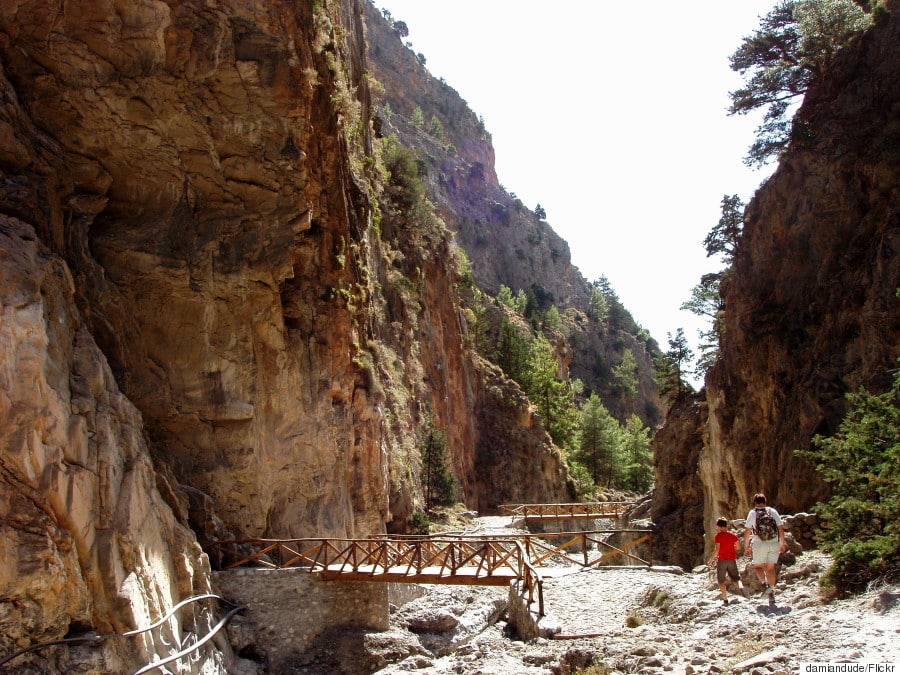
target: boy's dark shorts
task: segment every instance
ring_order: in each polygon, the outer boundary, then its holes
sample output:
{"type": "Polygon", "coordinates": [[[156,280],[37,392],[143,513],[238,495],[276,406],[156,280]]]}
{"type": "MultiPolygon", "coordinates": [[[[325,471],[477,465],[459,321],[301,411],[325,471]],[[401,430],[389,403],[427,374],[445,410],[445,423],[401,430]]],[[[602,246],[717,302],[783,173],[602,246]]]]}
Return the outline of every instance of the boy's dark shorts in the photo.
{"type": "Polygon", "coordinates": [[[724,583],[726,579],[726,574],[731,577],[732,580],[736,581],[740,578],[736,562],[736,560],[718,560],[716,570],[718,583],[724,583]]]}

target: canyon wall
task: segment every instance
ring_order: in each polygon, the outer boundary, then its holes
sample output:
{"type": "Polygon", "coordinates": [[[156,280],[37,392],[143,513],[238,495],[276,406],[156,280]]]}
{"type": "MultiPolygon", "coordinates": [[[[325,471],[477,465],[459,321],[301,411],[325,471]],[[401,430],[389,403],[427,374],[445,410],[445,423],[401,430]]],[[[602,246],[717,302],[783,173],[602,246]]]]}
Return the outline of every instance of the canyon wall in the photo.
{"type": "MultiPolygon", "coordinates": [[[[900,354],[900,316],[897,293],[900,283],[900,87],[900,17],[895,7],[892,18],[849,43],[828,72],[811,86],[794,124],[793,143],[772,177],[761,187],[747,208],[742,238],[735,252],[733,266],[721,288],[725,309],[719,357],[706,380],[705,396],[707,411],[670,421],[685,428],[659,437],[654,444],[657,455],[671,458],[657,467],[657,484],[670,484],[685,474],[684,464],[693,467],[703,488],[703,516],[689,502],[656,503],[656,515],[662,517],[684,507],[693,514],[688,530],[711,532],[717,514],[742,519],[751,507],[754,492],[765,491],[771,504],[788,513],[810,509],[829,492],[808,462],[793,451],[811,448],[813,435],[835,433],[846,410],[845,395],[864,387],[876,393],[886,390],[900,354]],[[687,441],[664,449],[661,444],[677,435],[687,441]]],[[[702,561],[701,552],[694,545],[672,542],[668,552],[680,560],[702,561]]]]}
{"type": "MultiPolygon", "coordinates": [[[[391,176],[384,171],[370,114],[371,98],[361,0],[287,4],[263,0],[216,2],[25,0],[0,7],[0,412],[3,520],[0,631],[2,652],[84,631],[120,632],[149,624],[183,598],[209,590],[209,561],[200,549],[219,539],[250,537],[357,536],[405,528],[406,517],[422,506],[419,442],[427,424],[445,430],[462,500],[486,509],[504,501],[566,501],[566,466],[516,384],[475,352],[464,306],[465,270],[451,235],[437,215],[424,230],[391,204],[391,176]]],[[[166,635],[106,645],[78,664],[65,648],[31,655],[34,670],[121,672],[172,649],[166,635]]],[[[205,635],[212,613],[199,610],[176,625],[205,635]]],[[[208,653],[208,673],[230,658],[225,647],[208,653]]]]}
{"type": "MultiPolygon", "coordinates": [[[[556,340],[564,373],[583,381],[588,391],[597,393],[611,412],[621,421],[636,412],[648,427],[656,429],[664,414],[654,374],[653,357],[660,352],[655,341],[643,331],[616,299],[609,317],[595,318],[588,309],[593,287],[572,263],[569,245],[546,222],[501,185],[495,170],[491,135],[477,115],[448,83],[430,74],[421,58],[403,43],[402,34],[369,2],[365,9],[370,69],[379,84],[373,103],[377,133],[414,149],[419,172],[437,212],[467,256],[478,288],[495,297],[502,286],[532,293],[543,310],[554,304],[562,315],[563,330],[556,340]],[[620,364],[626,351],[631,351],[636,363],[637,390],[634,396],[624,395],[614,384],[613,368],[620,364]]],[[[619,224],[600,224],[612,228],[619,224]]]]}
{"type": "MultiPolygon", "coordinates": [[[[75,306],[73,278],[65,263],[40,242],[29,224],[0,214],[0,477],[0,530],[0,655],[32,644],[90,632],[107,635],[151,625],[181,599],[210,592],[209,565],[186,522],[187,502],[173,498],[172,477],[154,470],[140,412],[120,393],[108,364],[75,306]]],[[[129,641],[111,640],[77,655],[66,649],[41,652],[46,672],[124,672],[165,652],[182,630],[206,634],[215,620],[204,605],[193,605],[159,631],[145,633],[129,641]]],[[[223,661],[222,653],[205,654],[195,665],[215,670],[223,661]]]]}

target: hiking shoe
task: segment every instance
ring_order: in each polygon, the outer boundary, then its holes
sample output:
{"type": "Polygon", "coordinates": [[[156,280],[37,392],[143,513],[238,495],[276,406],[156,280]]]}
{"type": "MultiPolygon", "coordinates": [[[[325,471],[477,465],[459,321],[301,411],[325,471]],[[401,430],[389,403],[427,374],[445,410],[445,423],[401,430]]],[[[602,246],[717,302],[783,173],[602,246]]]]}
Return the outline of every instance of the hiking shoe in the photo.
{"type": "Polygon", "coordinates": [[[764,584],[763,589],[761,593],[760,598],[764,598],[769,597],[772,592],[771,588],[768,584],[764,584]]]}
{"type": "Polygon", "coordinates": [[[729,601],[727,598],[723,598],[722,601],[723,606],[727,606],[729,605],[729,601]]]}

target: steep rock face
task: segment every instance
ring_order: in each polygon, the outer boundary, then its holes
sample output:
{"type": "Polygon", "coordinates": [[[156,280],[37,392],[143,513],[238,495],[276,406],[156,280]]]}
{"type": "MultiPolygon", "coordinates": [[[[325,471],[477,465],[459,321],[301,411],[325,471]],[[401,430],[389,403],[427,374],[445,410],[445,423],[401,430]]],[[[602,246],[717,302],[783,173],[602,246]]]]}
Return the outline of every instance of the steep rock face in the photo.
{"type": "Polygon", "coordinates": [[[365,13],[371,70],[384,92],[375,96],[378,134],[395,137],[405,146],[416,149],[420,173],[438,213],[466,253],[479,287],[495,297],[502,284],[514,291],[531,290],[546,307],[553,303],[562,313],[568,339],[567,354],[572,377],[580,378],[590,390],[600,394],[606,406],[622,421],[634,411],[654,429],[664,413],[653,373],[652,355],[659,350],[654,340],[642,336],[630,316],[604,324],[589,317],[588,306],[592,288],[572,262],[568,245],[553,229],[499,184],[494,165],[494,150],[487,129],[456,91],[444,81],[433,77],[374,5],[367,4],[365,13]],[[613,367],[620,363],[627,348],[636,359],[638,390],[634,398],[625,396],[611,384],[613,367]]]}
{"type": "Polygon", "coordinates": [[[204,545],[218,538],[267,536],[360,535],[383,531],[420,507],[418,441],[424,421],[446,430],[463,498],[474,505],[565,497],[565,466],[525,403],[509,405],[518,391],[473,352],[460,302],[458,260],[444,227],[425,233],[403,229],[384,206],[380,232],[373,224],[380,185],[370,126],[360,1],[289,4],[267,2],[101,4],[34,0],[0,8],[0,191],[5,239],[3,283],[4,341],[2,416],[3,498],[34,527],[12,527],[3,583],[10,599],[27,590],[32,614],[5,633],[11,641],[61,637],[69,627],[134,628],[209,582],[188,522],[204,545]],[[67,571],[59,586],[37,582],[41,565],[13,557],[24,532],[40,541],[19,548],[67,571]],[[478,448],[487,437],[504,462],[478,466],[478,448]]]}
{"type": "Polygon", "coordinates": [[[657,531],[653,543],[654,558],[689,569],[695,565],[704,548],[704,487],[697,467],[704,444],[705,426],[708,415],[706,401],[702,393],[684,392],[671,406],[664,425],[652,439],[655,475],[650,514],[657,531]]]}
{"type": "MultiPolygon", "coordinates": [[[[179,600],[209,591],[209,566],[186,522],[186,504],[173,500],[176,513],[161,495],[173,491],[165,475],[155,473],[144,436],[141,415],[118,389],[108,365],[74,306],[73,280],[64,262],[36,239],[33,228],[17,219],[0,215],[0,505],[4,514],[0,524],[0,648],[4,655],[30,644],[89,630],[108,635],[150,625],[179,600]]],[[[108,641],[96,650],[43,652],[48,672],[126,672],[167,651],[175,623],[162,630],[146,633],[135,641],[108,641]]],[[[192,618],[186,609],[179,624],[202,635],[209,631],[212,617],[197,610],[192,618]]],[[[203,658],[212,672],[221,664],[221,654],[203,658]]]]}
{"type": "Polygon", "coordinates": [[[391,112],[380,111],[383,134],[395,133],[402,143],[419,151],[419,159],[425,166],[429,192],[440,214],[470,257],[479,286],[495,295],[501,283],[513,289],[527,288],[534,283],[540,284],[562,306],[585,306],[589,295],[586,282],[572,265],[568,244],[545,223],[541,222],[500,186],[494,164],[494,151],[488,131],[456,91],[429,73],[372,4],[366,3],[367,40],[373,74],[384,87],[384,98],[391,112]],[[423,124],[417,127],[409,122],[416,107],[422,112],[423,124]],[[441,131],[432,131],[432,120],[438,121],[441,131]]]}
{"type": "MultiPolygon", "coordinates": [[[[766,491],[771,503],[786,512],[806,510],[828,493],[808,462],[796,456],[793,450],[810,448],[813,435],[834,433],[846,409],[845,394],[864,386],[871,391],[883,391],[900,354],[900,315],[896,293],[900,283],[900,116],[900,17],[895,9],[892,19],[849,44],[828,74],[811,89],[797,117],[793,147],[747,208],[742,240],[735,253],[733,270],[721,290],[726,309],[720,356],[706,381],[707,414],[705,443],[698,461],[689,453],[672,461],[696,465],[704,488],[704,515],[694,526],[709,530],[717,514],[742,518],[751,506],[753,492],[766,491]]],[[[683,470],[670,471],[665,480],[678,480],[683,470]]],[[[694,429],[697,420],[686,421],[694,429]]]]}
{"type": "Polygon", "coordinates": [[[117,12],[74,1],[59,15],[53,3],[20,5],[16,14],[6,16],[4,57],[17,93],[34,124],[54,151],[48,160],[57,176],[46,222],[36,224],[41,238],[52,242],[73,268],[79,304],[123,389],[143,413],[156,455],[185,483],[210,495],[228,529],[239,535],[373,532],[381,530],[388,511],[387,485],[383,475],[379,416],[352,360],[361,340],[347,297],[367,292],[359,271],[365,264],[367,212],[332,102],[349,86],[362,93],[356,105],[348,94],[340,102],[364,118],[363,46],[355,3],[321,12],[237,1],[210,8],[181,3],[139,3],[117,12]],[[346,44],[335,41],[336,21],[344,21],[346,44]],[[358,241],[362,252],[339,258],[351,241],[358,241]]]}

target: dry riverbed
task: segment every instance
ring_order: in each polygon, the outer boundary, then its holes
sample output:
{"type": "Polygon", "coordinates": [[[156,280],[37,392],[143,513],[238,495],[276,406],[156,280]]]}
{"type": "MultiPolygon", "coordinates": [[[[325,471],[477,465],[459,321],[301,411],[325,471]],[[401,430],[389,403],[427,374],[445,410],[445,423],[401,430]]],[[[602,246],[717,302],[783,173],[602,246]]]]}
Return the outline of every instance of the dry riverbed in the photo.
{"type": "Polygon", "coordinates": [[[507,589],[469,586],[422,586],[392,607],[391,632],[336,636],[305,673],[449,674],[492,674],[496,675],[642,673],[676,674],[739,673],[762,675],[797,673],[800,663],[837,661],[897,663],[900,673],[900,586],[884,586],[850,599],[828,599],[821,591],[817,581],[830,562],[825,554],[810,550],[798,556],[795,565],[783,568],[774,607],[757,595],[735,598],[725,607],[718,598],[717,586],[707,570],[678,574],[640,569],[609,569],[579,570],[544,582],[547,616],[540,622],[556,636],[524,642],[506,625],[507,589]]]}

